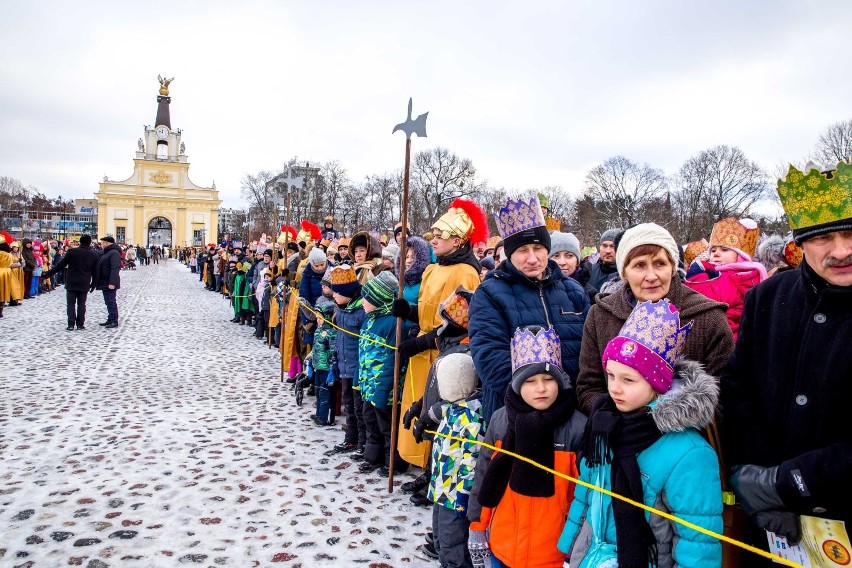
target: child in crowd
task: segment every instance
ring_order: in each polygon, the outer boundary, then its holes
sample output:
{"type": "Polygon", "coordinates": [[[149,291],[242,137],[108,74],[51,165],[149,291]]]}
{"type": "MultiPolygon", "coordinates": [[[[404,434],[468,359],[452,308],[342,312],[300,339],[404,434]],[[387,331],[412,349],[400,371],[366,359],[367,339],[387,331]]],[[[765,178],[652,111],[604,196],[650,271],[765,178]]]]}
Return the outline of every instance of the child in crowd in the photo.
{"type": "MultiPolygon", "coordinates": [[[[390,460],[394,460],[394,472],[406,472],[409,464],[396,453],[391,456],[391,440],[393,408],[393,384],[397,327],[397,320],[391,313],[398,288],[398,281],[391,271],[384,271],[367,281],[362,287],[363,308],[365,315],[360,332],[358,351],[358,381],[363,402],[363,415],[366,428],[366,441],[364,449],[364,460],[360,468],[361,473],[366,473],[381,467],[380,475],[388,475],[390,460]]],[[[402,334],[406,338],[411,323],[401,318],[402,334]]],[[[401,363],[399,377],[404,377],[407,361],[401,363]]],[[[402,379],[396,397],[398,405],[401,400],[402,379]]]]}
{"type": "Polygon", "coordinates": [[[689,266],[685,283],[688,287],[701,293],[711,299],[728,304],[727,316],[729,325],[736,341],[743,310],[745,293],[768,277],[766,269],[761,263],[752,261],[760,232],[755,221],[748,219],[727,218],[717,222],[713,227],[708,248],[709,260],[696,260],[689,266]]]}
{"type": "MultiPolygon", "coordinates": [[[[441,357],[454,353],[470,353],[470,348],[468,336],[469,304],[473,292],[460,286],[439,305],[438,314],[442,323],[437,330],[437,344],[439,355],[430,367],[423,396],[412,404],[403,417],[403,426],[407,429],[413,428],[413,435],[418,444],[425,440],[432,440],[432,436],[425,433],[425,429],[432,430],[438,425],[438,420],[432,420],[427,411],[434,405],[441,401],[436,374],[437,365],[441,357]]],[[[411,503],[420,506],[431,506],[433,502],[425,495],[431,472],[431,466],[428,462],[424,469],[424,473],[413,481],[402,484],[401,488],[404,493],[412,493],[411,503]]],[[[432,541],[427,539],[427,546],[424,552],[428,555],[436,557],[436,551],[430,550],[432,541]]]]}
{"type": "Polygon", "coordinates": [[[483,438],[484,427],[481,398],[477,390],[479,380],[471,357],[468,353],[454,353],[440,357],[434,363],[440,400],[428,410],[431,419],[438,424],[435,430],[438,434],[432,445],[431,460],[431,477],[429,485],[428,497],[433,503],[433,547],[437,552],[441,567],[472,567],[472,562],[467,546],[470,524],[467,518],[469,498],[473,486],[475,469],[480,448],[478,444],[483,438]],[[451,439],[440,435],[472,440],[467,442],[451,439]]]}
{"type": "Polygon", "coordinates": [[[343,330],[338,332],[335,350],[346,417],[345,436],[343,442],[334,446],[330,453],[345,453],[354,451],[352,457],[356,460],[363,459],[366,436],[363,419],[363,407],[360,388],[355,380],[358,372],[359,360],[358,348],[360,331],[365,316],[361,294],[361,286],[357,279],[355,271],[350,265],[343,264],[333,268],[330,275],[333,298],[336,305],[334,319],[334,323],[343,330]]]}
{"type": "MultiPolygon", "coordinates": [[[[704,372],[699,364],[679,358],[693,322],[681,327],[677,308],[665,299],[637,304],[618,335],[608,343],[601,358],[607,377],[609,397],[601,397],[593,410],[585,433],[580,479],[719,533],[723,531],[721,491],[718,457],[699,432],[714,419],[719,390],[716,379],[704,372]]],[[[721,544],[715,539],[595,491],[578,486],[558,548],[570,556],[572,568],[672,566],[721,567],[721,544]]]]}
{"type": "Polygon", "coordinates": [[[252,292],[249,282],[247,278],[247,274],[251,267],[250,261],[246,260],[237,264],[237,270],[234,282],[234,288],[233,301],[235,316],[234,322],[243,325],[250,325],[254,311],[254,306],[251,300],[252,292]]]}
{"type": "MultiPolygon", "coordinates": [[[[489,554],[493,555],[491,566],[516,568],[539,567],[562,568],[565,557],[556,547],[574,492],[574,484],[532,465],[502,453],[495,454],[487,448],[482,448],[477,461],[474,487],[467,517],[471,521],[468,544],[474,567],[486,567],[489,554]]],[[[578,472],[576,453],[581,447],[586,418],[577,408],[577,400],[568,375],[562,370],[561,343],[555,329],[531,326],[516,330],[511,342],[512,381],[505,398],[505,406],[493,414],[485,435],[485,442],[520,455],[575,478],[578,472]]]]}
{"type": "Polygon", "coordinates": [[[257,285],[257,289],[255,295],[260,311],[259,317],[257,319],[255,333],[255,337],[259,339],[266,339],[269,329],[272,284],[273,278],[273,271],[269,268],[265,268],[261,273],[261,278],[257,285]]]}
{"type": "Polygon", "coordinates": [[[320,315],[317,316],[317,327],[314,337],[314,347],[312,351],[315,376],[315,384],[317,388],[317,412],[312,418],[316,424],[323,426],[329,426],[334,424],[334,404],[336,387],[339,382],[336,376],[336,364],[335,348],[337,333],[336,329],[331,325],[335,306],[333,301],[322,296],[317,300],[316,308],[320,315]]]}

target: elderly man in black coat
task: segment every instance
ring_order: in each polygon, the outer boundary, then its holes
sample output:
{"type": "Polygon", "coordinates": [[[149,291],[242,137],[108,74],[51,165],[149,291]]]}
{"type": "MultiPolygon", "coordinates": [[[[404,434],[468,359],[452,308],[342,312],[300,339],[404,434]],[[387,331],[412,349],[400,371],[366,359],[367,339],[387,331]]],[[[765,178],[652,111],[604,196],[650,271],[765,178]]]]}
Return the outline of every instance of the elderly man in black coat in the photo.
{"type": "MultiPolygon", "coordinates": [[[[801,536],[800,514],[844,521],[848,530],[852,525],[852,430],[849,420],[852,397],[852,178],[852,165],[839,164],[837,172],[821,172],[815,168],[803,173],[791,168],[786,180],[779,182],[778,189],[796,240],[805,255],[799,269],[778,273],[746,294],[743,316],[735,351],[721,379],[721,400],[723,447],[731,473],[731,483],[740,504],[753,521],[751,543],[767,549],[766,529],[797,543],[801,536]]],[[[757,559],[749,558],[749,565],[759,565],[757,559]]]]}
{"type": "Polygon", "coordinates": [[[98,325],[108,328],[114,328],[118,326],[117,291],[120,287],[120,279],[121,257],[120,249],[112,236],[105,236],[100,239],[103,252],[98,261],[94,279],[91,286],[90,292],[96,288],[102,291],[108,314],[107,321],[98,325]]]}
{"type": "Polygon", "coordinates": [[[76,329],[85,330],[86,303],[94,272],[100,256],[91,248],[91,235],[85,234],[80,237],[80,245],[75,248],[69,248],[66,253],[53,268],[44,273],[45,279],[67,268],[64,279],[64,283],[66,291],[67,317],[67,331],[73,331],[76,324],[76,329]]]}

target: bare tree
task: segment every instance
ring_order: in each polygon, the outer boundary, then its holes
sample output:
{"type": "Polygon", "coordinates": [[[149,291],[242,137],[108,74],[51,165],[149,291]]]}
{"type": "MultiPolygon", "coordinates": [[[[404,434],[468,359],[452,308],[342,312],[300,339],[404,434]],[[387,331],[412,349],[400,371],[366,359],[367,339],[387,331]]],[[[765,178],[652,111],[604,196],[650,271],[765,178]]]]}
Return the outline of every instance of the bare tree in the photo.
{"type": "Polygon", "coordinates": [[[646,164],[642,165],[637,164],[623,156],[614,156],[587,173],[585,186],[586,192],[598,206],[606,224],[612,226],[628,227],[642,221],[641,213],[647,203],[660,195],[666,187],[667,181],[662,171],[646,164]]]}
{"type": "Polygon", "coordinates": [[[418,194],[420,202],[424,208],[424,217],[433,220],[438,217],[454,198],[473,195],[484,186],[476,182],[476,170],[470,160],[461,158],[444,148],[439,147],[420,152],[415,155],[411,169],[411,178],[413,192],[418,194]]]}
{"type": "Polygon", "coordinates": [[[739,148],[721,145],[703,151],[687,160],[682,166],[676,179],[677,192],[672,196],[673,211],[676,218],[674,231],[681,242],[687,242],[708,235],[714,223],[722,218],[749,216],[752,207],[767,193],[767,176],[757,163],[750,161],[739,148]]]}
{"type": "Polygon", "coordinates": [[[253,226],[252,233],[258,233],[262,232],[277,235],[278,231],[277,227],[273,229],[273,221],[275,217],[275,211],[272,199],[279,195],[275,184],[268,183],[277,175],[269,171],[262,171],[254,175],[247,174],[241,181],[241,197],[248,202],[249,210],[249,217],[253,226]]]}
{"type": "Polygon", "coordinates": [[[848,161],[852,156],[852,119],[835,123],[829,126],[820,134],[818,142],[813,154],[813,159],[819,166],[827,168],[832,168],[840,161],[848,161]]]}

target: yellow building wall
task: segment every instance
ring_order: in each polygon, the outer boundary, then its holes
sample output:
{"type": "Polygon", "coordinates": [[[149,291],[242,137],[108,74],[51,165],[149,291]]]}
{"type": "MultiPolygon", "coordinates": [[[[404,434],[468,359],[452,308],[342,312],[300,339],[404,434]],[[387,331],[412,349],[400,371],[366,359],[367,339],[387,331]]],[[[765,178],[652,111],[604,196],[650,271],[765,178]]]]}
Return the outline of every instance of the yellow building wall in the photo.
{"type": "Polygon", "coordinates": [[[190,180],[188,174],[189,164],[184,156],[167,160],[149,159],[140,152],[134,162],[134,172],[128,179],[120,181],[106,179],[99,184],[99,190],[95,195],[98,201],[98,224],[99,236],[115,235],[117,227],[125,227],[127,243],[147,245],[149,223],[156,217],[165,217],[172,225],[172,246],[191,246],[193,242],[193,229],[204,229],[204,243],[216,241],[218,234],[218,215],[221,202],[215,187],[200,187],[190,180]]]}

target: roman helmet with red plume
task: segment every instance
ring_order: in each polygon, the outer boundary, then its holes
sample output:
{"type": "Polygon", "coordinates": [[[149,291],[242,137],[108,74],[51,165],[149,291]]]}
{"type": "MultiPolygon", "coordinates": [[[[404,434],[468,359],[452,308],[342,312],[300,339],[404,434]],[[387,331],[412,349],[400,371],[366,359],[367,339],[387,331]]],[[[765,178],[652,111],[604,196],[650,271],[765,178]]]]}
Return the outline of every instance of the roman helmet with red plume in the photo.
{"type": "Polygon", "coordinates": [[[301,223],[302,230],[298,233],[297,240],[299,243],[303,242],[307,245],[317,242],[323,237],[319,226],[305,219],[301,223]]]}
{"type": "Polygon", "coordinates": [[[472,244],[483,244],[487,241],[489,234],[486,215],[475,202],[468,199],[456,198],[451,204],[447,213],[443,215],[433,224],[432,228],[441,238],[446,239],[457,237],[472,244]]]}
{"type": "Polygon", "coordinates": [[[280,244],[285,244],[286,241],[292,242],[296,242],[297,236],[296,229],[289,225],[281,225],[281,231],[276,241],[280,244]],[[289,235],[289,238],[286,236],[289,235]]]}

